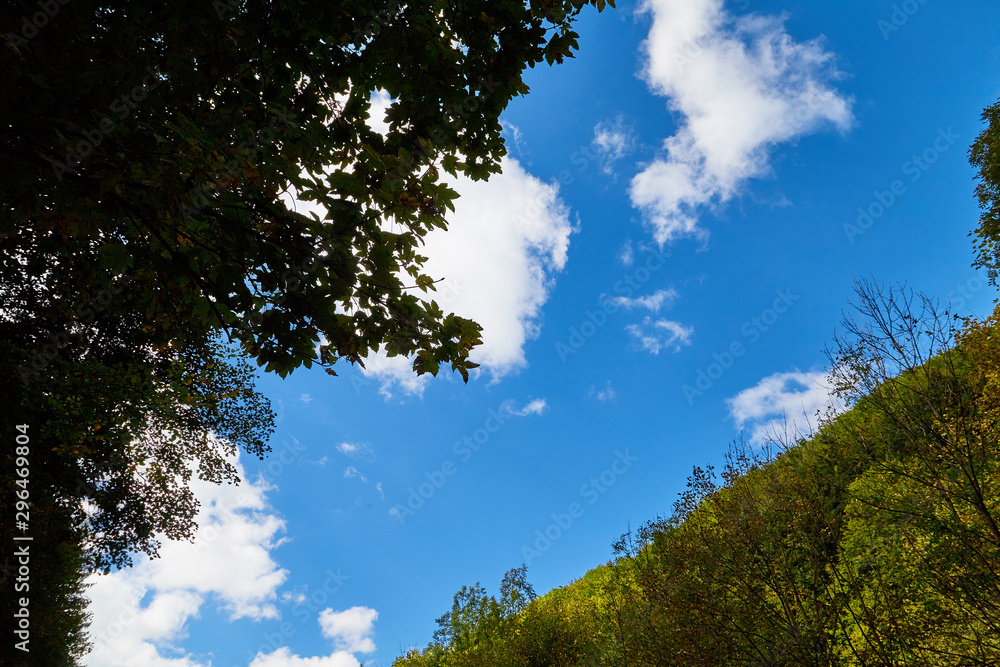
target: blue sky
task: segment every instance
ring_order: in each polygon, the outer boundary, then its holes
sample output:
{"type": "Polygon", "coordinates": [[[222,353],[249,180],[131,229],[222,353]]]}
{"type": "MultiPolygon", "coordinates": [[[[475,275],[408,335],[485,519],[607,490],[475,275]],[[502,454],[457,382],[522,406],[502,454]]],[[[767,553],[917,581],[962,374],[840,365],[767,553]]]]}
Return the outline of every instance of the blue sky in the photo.
{"type": "MultiPolygon", "coordinates": [[[[448,232],[428,239],[429,272],[444,279],[438,301],[483,323],[482,372],[465,386],[457,377],[413,378],[404,359],[372,358],[365,370],[344,367],[338,379],[308,370],[259,382],[279,416],[269,461],[241,460],[247,481],[238,488],[199,485],[204,511],[196,544],[166,544],[161,558],[93,581],[92,665],[311,667],[388,664],[409,647],[425,645],[459,587],[479,581],[495,593],[504,571],[528,561],[528,578],[540,594],[611,558],[611,543],[631,525],[668,513],[692,466],[720,462],[728,444],[741,430],[755,439],[780,415],[810,413],[825,403],[824,352],[852,295],[853,276],[899,282],[953,301],[963,313],[987,314],[996,294],[970,266],[977,213],[967,149],[981,128],[980,111],[1000,95],[1000,8],[988,2],[797,2],[660,0],[583,14],[579,56],[558,67],[529,70],[530,95],[513,101],[504,116],[509,151],[503,174],[486,183],[454,182],[462,197],[448,232]]],[[[377,94],[372,107],[381,112],[392,100],[377,94]]]]}

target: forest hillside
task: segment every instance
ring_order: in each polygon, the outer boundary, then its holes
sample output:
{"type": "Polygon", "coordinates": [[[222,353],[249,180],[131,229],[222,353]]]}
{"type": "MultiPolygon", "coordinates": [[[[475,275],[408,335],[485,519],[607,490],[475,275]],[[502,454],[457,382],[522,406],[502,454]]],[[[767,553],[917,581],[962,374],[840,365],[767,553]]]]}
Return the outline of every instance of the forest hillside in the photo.
{"type": "Polygon", "coordinates": [[[930,300],[899,287],[885,288],[861,281],[856,309],[830,352],[832,389],[842,410],[820,416],[818,429],[806,438],[776,433],[766,442],[735,442],[723,469],[695,468],[669,516],[652,520],[614,545],[615,557],[574,582],[536,598],[523,566],[508,572],[496,597],[477,584],[456,593],[452,610],[441,617],[432,645],[397,659],[395,667],[499,665],[815,666],[1000,665],[1000,433],[1000,309],[986,320],[957,320],[930,300]]]}

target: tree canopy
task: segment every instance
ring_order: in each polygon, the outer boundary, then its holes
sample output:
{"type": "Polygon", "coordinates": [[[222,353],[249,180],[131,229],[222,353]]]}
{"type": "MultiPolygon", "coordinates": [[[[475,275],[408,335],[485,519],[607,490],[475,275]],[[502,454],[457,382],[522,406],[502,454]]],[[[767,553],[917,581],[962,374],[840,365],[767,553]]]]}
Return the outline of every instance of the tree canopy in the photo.
{"type": "Polygon", "coordinates": [[[975,266],[987,269],[991,284],[996,285],[997,276],[1000,275],[1000,100],[984,110],[982,117],[986,125],[971,147],[969,154],[972,165],[978,169],[976,192],[981,210],[979,225],[973,233],[976,241],[976,254],[975,266]]]}
{"type": "Polygon", "coordinates": [[[391,355],[414,355],[414,370],[433,373],[446,362],[467,378],[470,351],[479,341],[479,327],[414,294],[431,290],[434,280],[421,272],[420,240],[431,229],[444,227],[455,193],[438,180],[441,171],[482,179],[498,171],[504,148],[498,116],[512,97],[529,92],[521,76],[525,67],[570,57],[577,41],[571,22],[586,3],[581,0],[554,2],[210,2],[76,2],[37,25],[27,2],[4,5],[4,25],[19,25],[19,12],[27,16],[21,30],[8,33],[2,57],[8,93],[1,106],[5,173],[0,194],[7,207],[3,223],[3,284],[21,284],[15,298],[21,320],[46,321],[26,334],[40,344],[44,333],[79,326],[81,296],[126,276],[135,301],[132,337],[154,344],[176,339],[178,330],[224,332],[261,365],[283,374],[301,365],[359,362],[382,346],[391,355]],[[370,127],[371,96],[381,90],[392,98],[386,137],[370,127]],[[322,205],[326,217],[295,212],[281,195],[292,190],[298,199],[322,205]]]}
{"type": "MultiPolygon", "coordinates": [[[[316,363],[332,373],[338,359],[360,364],[375,351],[412,358],[415,373],[434,373],[448,365],[468,380],[480,325],[445,311],[433,300],[435,277],[424,274],[420,245],[430,229],[446,228],[456,194],[441,181],[442,172],[482,180],[498,172],[505,151],[498,117],[513,97],[526,94],[525,68],[561,62],[578,47],[572,24],[587,4],[603,11],[606,0],[338,1],[183,0],[171,2],[13,1],[0,6],[0,76],[5,90],[0,103],[0,364],[3,433],[28,425],[33,496],[62,522],[50,532],[53,547],[69,532],[79,531],[85,566],[104,570],[127,565],[135,552],[156,555],[157,537],[191,538],[198,505],[187,484],[193,475],[217,482],[238,481],[230,456],[238,449],[262,457],[274,423],[268,400],[255,390],[253,364],[281,375],[316,363]],[[384,134],[373,129],[373,95],[391,99],[384,134]],[[323,215],[295,210],[305,202],[323,215]]],[[[13,499],[13,453],[5,450],[1,479],[13,499]]]]}
{"type": "MultiPolygon", "coordinates": [[[[330,371],[339,358],[358,364],[375,351],[412,356],[414,371],[435,373],[446,363],[467,378],[481,330],[475,322],[444,312],[430,296],[435,278],[423,274],[419,246],[428,230],[445,227],[456,194],[438,179],[442,171],[482,179],[497,171],[505,151],[498,117],[512,97],[529,92],[521,76],[526,67],[563,61],[577,45],[571,23],[588,2],[240,2],[81,2],[39,11],[36,5],[8,2],[0,11],[7,47],[0,50],[6,94],[0,105],[1,198],[0,313],[5,369],[22,381],[10,397],[15,404],[45,406],[51,447],[89,490],[118,457],[129,474],[147,462],[171,459],[170,474],[191,457],[183,435],[143,453],[125,437],[104,448],[92,444],[132,419],[148,432],[173,419],[182,431],[191,418],[260,454],[268,421],[257,397],[239,409],[221,408],[225,401],[247,398],[249,374],[220,374],[218,337],[232,344],[238,355],[279,374],[316,363],[330,371]],[[372,95],[391,97],[385,136],[371,128],[372,95]],[[326,215],[299,213],[286,195],[321,206],[326,215]],[[198,409],[229,411],[216,417],[198,409]]],[[[121,543],[132,548],[146,543],[138,536],[121,543]]]]}

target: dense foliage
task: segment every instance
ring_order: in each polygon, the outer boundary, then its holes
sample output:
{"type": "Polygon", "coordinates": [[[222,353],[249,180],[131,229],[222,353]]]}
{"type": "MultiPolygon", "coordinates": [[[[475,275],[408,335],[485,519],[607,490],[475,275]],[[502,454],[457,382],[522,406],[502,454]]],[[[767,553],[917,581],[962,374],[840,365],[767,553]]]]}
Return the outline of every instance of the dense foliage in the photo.
{"type": "MultiPolygon", "coordinates": [[[[446,362],[468,379],[470,350],[479,342],[479,326],[414,293],[432,291],[434,280],[421,272],[420,243],[429,230],[444,227],[455,193],[437,179],[441,170],[482,179],[498,171],[504,148],[498,116],[513,96],[529,92],[521,77],[526,67],[571,56],[577,40],[571,24],[586,2],[333,2],[94,2],[79,0],[49,16],[28,2],[0,6],[0,25],[20,27],[7,33],[0,61],[5,93],[0,104],[0,343],[0,368],[20,383],[4,397],[13,414],[29,406],[36,441],[77,494],[102,486],[107,470],[155,465],[168,477],[205,461],[183,431],[226,427],[250,436],[249,452],[259,454],[269,426],[261,400],[193,425],[202,406],[243,391],[247,376],[216,378],[219,337],[234,344],[240,355],[282,375],[303,364],[331,367],[340,358],[359,363],[376,350],[412,356],[414,371],[435,373],[446,362]],[[381,90],[392,98],[385,137],[369,125],[373,95],[381,90]],[[142,421],[147,434],[172,423],[177,439],[133,445],[142,421]],[[324,218],[295,211],[283,194],[291,191],[326,210],[324,218]]],[[[144,519],[164,517],[154,528],[172,537],[190,534],[183,520],[160,510],[120,514],[100,530],[114,542],[98,552],[98,564],[121,564],[128,550],[150,551],[144,519]]],[[[119,479],[118,502],[135,502],[138,481],[119,479]]],[[[210,461],[208,475],[219,478],[219,463],[210,461]]]]}
{"type": "MultiPolygon", "coordinates": [[[[850,319],[831,356],[837,392],[851,409],[828,419],[815,434],[794,443],[773,442],[763,449],[736,442],[719,477],[712,468],[695,470],[669,517],[651,521],[616,544],[616,559],[498,621],[470,613],[451,613],[450,620],[460,625],[426,649],[397,659],[395,667],[484,665],[759,666],[815,667],[986,666],[1000,664],[1000,323],[1000,308],[986,321],[967,320],[955,329],[945,313],[937,313],[932,302],[899,289],[883,290],[865,282],[859,286],[861,319],[850,319]]],[[[470,597],[455,596],[456,610],[470,610],[470,597]]]]}
{"type": "Polygon", "coordinates": [[[977,249],[976,266],[987,268],[991,283],[995,285],[1000,271],[1000,100],[983,111],[983,119],[986,123],[986,127],[977,138],[970,150],[970,161],[979,171],[976,191],[982,211],[979,225],[973,233],[977,249]]]}
{"type": "MultiPolygon", "coordinates": [[[[33,627],[63,628],[62,639],[35,634],[62,657],[35,652],[42,664],[62,664],[82,650],[82,613],[72,585],[84,570],[127,566],[135,553],[156,554],[158,537],[191,538],[197,505],[188,485],[193,475],[219,483],[236,481],[235,451],[264,456],[274,421],[268,401],[255,390],[253,363],[283,375],[300,366],[358,363],[374,351],[410,356],[418,374],[449,365],[468,380],[471,350],[481,341],[477,323],[443,312],[433,299],[434,277],[423,274],[419,247],[429,230],[445,227],[456,194],[439,180],[441,172],[481,179],[497,172],[505,151],[498,117],[513,97],[528,93],[521,74],[537,64],[562,62],[578,45],[572,22],[588,3],[604,9],[606,0],[304,1],[180,0],[176,2],[19,0],[0,4],[0,318],[0,433],[29,435],[31,521],[27,530],[4,524],[0,556],[11,562],[11,533],[31,533],[39,550],[77,544],[63,555],[64,574],[35,563],[55,588],[31,587],[33,627]],[[384,135],[372,129],[372,99],[378,93],[392,99],[384,135]],[[324,214],[304,214],[293,205],[289,193],[324,214]]],[[[13,508],[16,492],[14,449],[0,448],[0,485],[13,508]]],[[[3,609],[14,609],[13,587],[3,586],[3,609]]]]}

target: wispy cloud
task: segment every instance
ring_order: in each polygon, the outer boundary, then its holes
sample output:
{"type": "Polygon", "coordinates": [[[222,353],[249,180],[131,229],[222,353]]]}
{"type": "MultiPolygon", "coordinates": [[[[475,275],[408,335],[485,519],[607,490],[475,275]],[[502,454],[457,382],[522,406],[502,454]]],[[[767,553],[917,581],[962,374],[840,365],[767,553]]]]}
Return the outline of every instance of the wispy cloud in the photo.
{"type": "Polygon", "coordinates": [[[364,483],[368,482],[367,478],[361,473],[353,466],[348,466],[344,471],[344,478],[353,478],[357,477],[364,483]]]}
{"type": "Polygon", "coordinates": [[[625,126],[623,116],[619,115],[613,122],[604,121],[594,127],[594,138],[592,142],[600,157],[601,170],[608,175],[614,174],[614,164],[634,150],[635,140],[633,130],[625,126]]]}
{"type": "Polygon", "coordinates": [[[600,402],[614,402],[617,394],[613,388],[610,380],[608,380],[604,388],[605,389],[597,390],[595,386],[591,386],[588,396],[594,398],[600,402]]]}
{"type": "Polygon", "coordinates": [[[631,266],[634,261],[634,251],[631,239],[629,239],[622,246],[617,256],[620,262],[625,266],[631,266]]]}
{"type": "Polygon", "coordinates": [[[678,298],[678,293],[672,288],[670,289],[662,289],[643,297],[630,297],[621,296],[608,299],[611,303],[626,310],[643,309],[657,313],[665,303],[668,305],[678,298]]]}
{"type": "Polygon", "coordinates": [[[679,352],[683,346],[690,345],[690,340],[694,333],[694,329],[674,321],[663,319],[651,320],[653,318],[646,316],[640,324],[627,325],[626,329],[639,349],[657,355],[663,350],[672,348],[674,352],[679,352]]]}
{"type": "Polygon", "coordinates": [[[503,406],[506,411],[514,415],[524,417],[532,415],[540,415],[548,408],[546,399],[534,399],[519,409],[513,401],[505,402],[503,406]]]}
{"type": "Polygon", "coordinates": [[[369,462],[374,461],[376,457],[375,452],[369,444],[360,442],[348,442],[344,441],[336,446],[337,451],[353,459],[369,462]]]}

